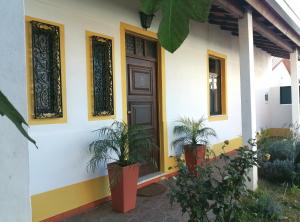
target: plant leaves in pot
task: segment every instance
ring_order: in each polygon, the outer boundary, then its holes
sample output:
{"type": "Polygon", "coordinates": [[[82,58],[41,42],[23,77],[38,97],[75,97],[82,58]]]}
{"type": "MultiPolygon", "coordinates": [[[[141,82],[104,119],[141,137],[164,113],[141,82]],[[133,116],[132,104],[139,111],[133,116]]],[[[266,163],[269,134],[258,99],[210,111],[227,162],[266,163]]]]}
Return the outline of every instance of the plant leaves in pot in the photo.
{"type": "Polygon", "coordinates": [[[135,208],[136,204],[137,183],[139,172],[139,162],[150,161],[154,164],[156,164],[151,154],[157,147],[154,143],[152,138],[142,126],[138,125],[129,125],[124,122],[114,121],[111,126],[102,128],[94,131],[98,133],[98,138],[90,144],[89,149],[92,156],[88,165],[88,169],[95,172],[99,165],[107,164],[108,170],[111,193],[113,210],[124,213],[135,208]]]}
{"type": "Polygon", "coordinates": [[[198,120],[190,119],[192,118],[183,117],[176,121],[177,125],[176,124],[173,130],[173,133],[176,138],[172,143],[173,147],[183,146],[183,150],[185,155],[185,159],[187,167],[190,172],[195,172],[195,166],[201,166],[205,159],[207,146],[209,142],[209,137],[216,137],[216,132],[212,128],[206,127],[204,123],[206,121],[203,117],[198,120]]]}

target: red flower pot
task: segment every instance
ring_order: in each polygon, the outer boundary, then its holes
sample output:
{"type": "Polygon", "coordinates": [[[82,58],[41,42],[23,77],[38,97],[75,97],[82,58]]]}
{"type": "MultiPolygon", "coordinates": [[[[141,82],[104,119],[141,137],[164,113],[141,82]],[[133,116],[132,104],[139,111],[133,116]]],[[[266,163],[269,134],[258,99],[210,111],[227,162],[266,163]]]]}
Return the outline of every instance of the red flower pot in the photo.
{"type": "Polygon", "coordinates": [[[112,203],[112,209],[118,212],[125,213],[135,208],[136,206],[137,185],[139,172],[139,164],[135,164],[123,167],[120,166],[116,163],[108,164],[108,170],[110,186],[111,191],[112,203]]]}
{"type": "Polygon", "coordinates": [[[184,148],[185,155],[185,159],[187,167],[190,172],[195,172],[196,165],[197,166],[201,166],[201,164],[203,164],[205,160],[206,150],[206,145],[196,145],[198,146],[185,145],[184,148]]]}

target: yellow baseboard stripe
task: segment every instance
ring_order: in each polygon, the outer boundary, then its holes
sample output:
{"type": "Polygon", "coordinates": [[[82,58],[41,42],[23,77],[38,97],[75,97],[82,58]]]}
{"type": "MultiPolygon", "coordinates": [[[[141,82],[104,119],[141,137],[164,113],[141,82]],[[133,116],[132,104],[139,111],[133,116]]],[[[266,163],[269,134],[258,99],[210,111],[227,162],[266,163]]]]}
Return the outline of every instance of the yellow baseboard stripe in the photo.
{"type": "Polygon", "coordinates": [[[38,222],[56,215],[64,212],[81,206],[92,202],[106,197],[110,195],[107,176],[103,176],[94,179],[71,185],[43,193],[35,195],[31,197],[32,211],[32,222],[38,222]]]}
{"type": "Polygon", "coordinates": [[[267,130],[267,135],[271,136],[272,137],[287,137],[289,136],[291,132],[289,128],[270,128],[268,129],[267,130]]]}
{"type": "MultiPolygon", "coordinates": [[[[31,198],[32,208],[32,214],[33,222],[39,222],[46,219],[82,206],[90,203],[107,197],[110,195],[107,176],[103,176],[94,179],[71,185],[50,191],[32,196],[31,198]]],[[[223,150],[226,152],[230,152],[242,145],[242,138],[239,137],[229,140],[229,145],[223,150]]],[[[166,173],[171,173],[176,171],[176,161],[174,157],[169,157],[166,165],[173,168],[166,173]]],[[[212,148],[216,155],[219,155],[223,152],[222,147],[224,142],[213,145],[212,148]]]]}
{"type": "Polygon", "coordinates": [[[243,144],[243,142],[242,137],[238,137],[230,140],[228,140],[229,142],[230,143],[223,148],[224,144],[224,142],[219,143],[212,146],[212,150],[214,154],[215,155],[211,154],[211,157],[215,156],[219,156],[222,153],[228,153],[242,146],[243,144]]]}

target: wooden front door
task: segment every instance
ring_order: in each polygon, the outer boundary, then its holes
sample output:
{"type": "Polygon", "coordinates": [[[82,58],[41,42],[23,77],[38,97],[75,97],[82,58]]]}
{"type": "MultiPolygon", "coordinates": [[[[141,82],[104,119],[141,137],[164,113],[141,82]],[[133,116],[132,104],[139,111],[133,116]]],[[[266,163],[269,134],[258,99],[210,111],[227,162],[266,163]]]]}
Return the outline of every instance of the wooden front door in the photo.
{"type": "MultiPolygon", "coordinates": [[[[157,91],[157,43],[146,39],[129,34],[126,34],[126,53],[127,75],[127,104],[128,124],[137,124],[142,125],[153,138],[156,144],[159,144],[158,121],[157,91]]],[[[158,165],[157,167],[150,163],[141,163],[140,176],[144,176],[144,175],[159,171],[159,149],[152,154],[158,165]]]]}

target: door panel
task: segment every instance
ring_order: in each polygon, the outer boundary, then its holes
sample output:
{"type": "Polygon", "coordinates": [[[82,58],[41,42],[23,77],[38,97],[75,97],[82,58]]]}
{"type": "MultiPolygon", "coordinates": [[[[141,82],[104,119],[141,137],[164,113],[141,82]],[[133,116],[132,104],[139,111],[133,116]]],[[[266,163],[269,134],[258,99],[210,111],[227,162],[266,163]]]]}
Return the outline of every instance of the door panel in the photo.
{"type": "MultiPolygon", "coordinates": [[[[129,40],[136,44],[131,44],[126,56],[127,70],[127,100],[128,122],[130,124],[141,124],[153,138],[156,144],[159,144],[158,129],[158,121],[157,98],[157,65],[156,58],[146,56],[148,51],[145,46],[150,45],[144,39],[130,35],[129,40]],[[139,47],[137,49],[133,48],[135,45],[139,47]],[[143,46],[145,47],[142,51],[141,47],[143,46]],[[133,37],[136,40],[132,40],[133,37]],[[134,52],[138,52],[135,55],[134,52]]],[[[150,163],[141,163],[140,176],[159,171],[159,149],[157,152],[152,154],[158,164],[158,167],[150,163]]],[[[125,37],[128,38],[128,33],[125,37]]]]}
{"type": "Polygon", "coordinates": [[[129,79],[128,84],[129,82],[129,90],[128,94],[133,95],[152,95],[153,87],[152,83],[153,75],[152,68],[150,67],[135,66],[130,64],[128,64],[129,79]]]}
{"type": "Polygon", "coordinates": [[[148,128],[149,129],[154,128],[153,119],[153,104],[151,103],[135,104],[131,103],[132,115],[132,122],[130,123],[140,124],[148,128]]]}

